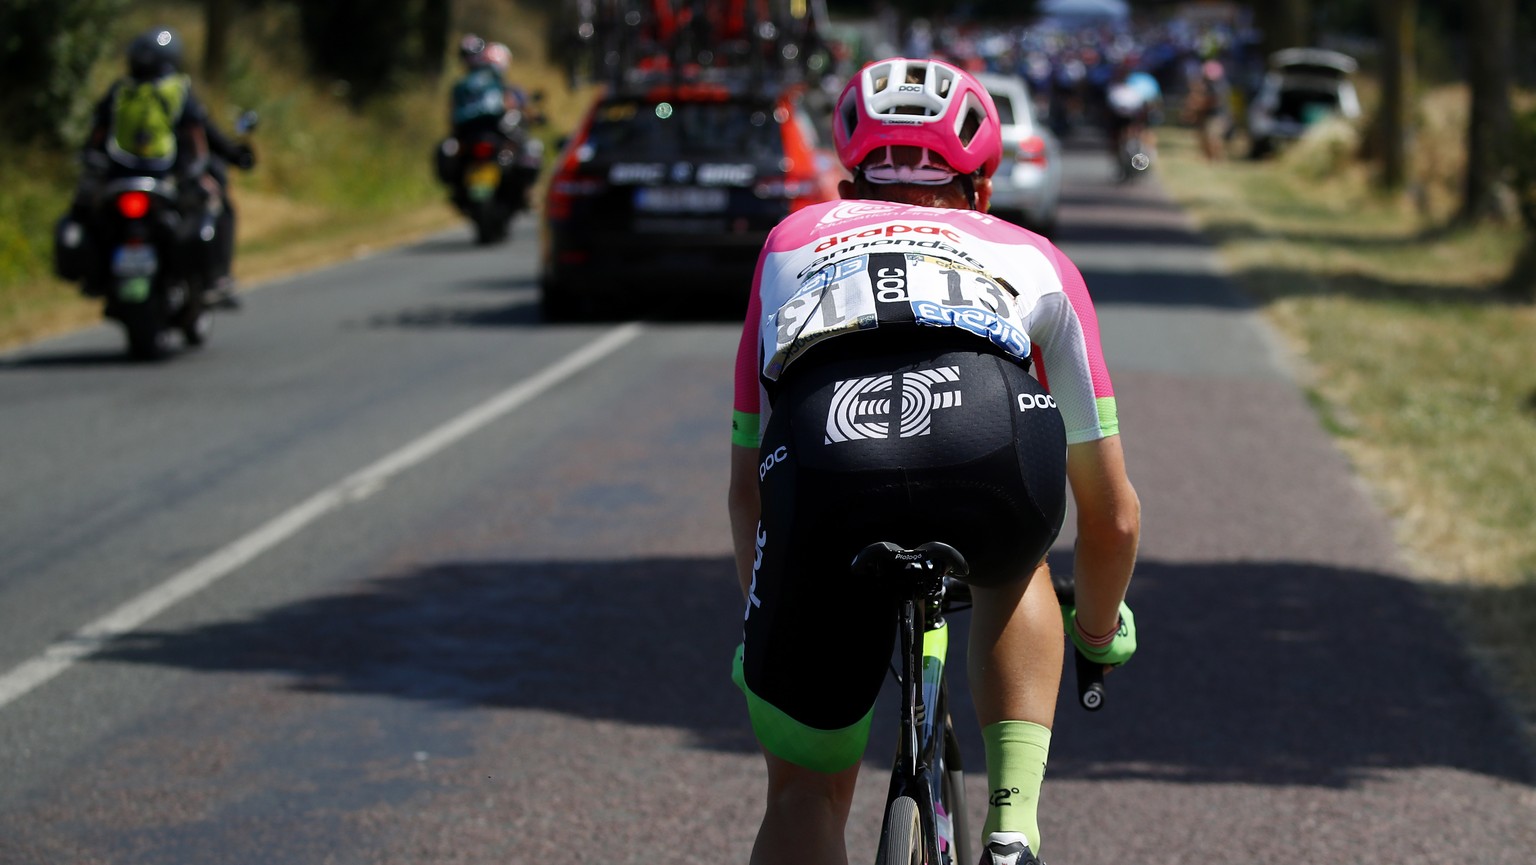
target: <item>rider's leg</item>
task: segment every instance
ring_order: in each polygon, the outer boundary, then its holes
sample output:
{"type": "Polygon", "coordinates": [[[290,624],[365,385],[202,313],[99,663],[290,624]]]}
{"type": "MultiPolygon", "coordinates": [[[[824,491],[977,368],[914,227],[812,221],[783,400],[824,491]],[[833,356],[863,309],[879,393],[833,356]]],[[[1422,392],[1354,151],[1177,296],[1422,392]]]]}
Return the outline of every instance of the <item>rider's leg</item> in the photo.
{"type": "Polygon", "coordinates": [[[777,865],[781,863],[803,863],[807,865],[847,865],[844,833],[859,769],[858,763],[842,771],[830,774],[814,771],[765,753],[768,770],[768,789],[765,815],[750,860],[753,865],[777,865]]]}
{"type": "Polygon", "coordinates": [[[968,671],[973,700],[985,739],[990,803],[984,827],[984,836],[1000,831],[1024,833],[1037,856],[1041,845],[1036,815],[1065,651],[1060,612],[1047,568],[1043,561],[1025,582],[993,588],[971,587],[974,603],[968,659],[968,671]]]}

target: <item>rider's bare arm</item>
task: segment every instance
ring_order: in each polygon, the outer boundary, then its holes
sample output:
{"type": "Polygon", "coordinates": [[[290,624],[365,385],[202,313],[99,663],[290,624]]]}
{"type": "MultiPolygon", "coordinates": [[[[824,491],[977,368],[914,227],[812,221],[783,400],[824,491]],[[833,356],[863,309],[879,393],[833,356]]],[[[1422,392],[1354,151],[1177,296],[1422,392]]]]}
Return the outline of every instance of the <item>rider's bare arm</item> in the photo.
{"type": "Polygon", "coordinates": [[[757,473],[758,463],[758,448],[732,444],[731,448],[728,502],[735,560],[743,598],[747,597],[750,588],[755,557],[758,523],[761,513],[757,473]]]}
{"type": "Polygon", "coordinates": [[[1067,472],[1078,516],[1074,566],[1077,617],[1081,628],[1089,634],[1108,634],[1116,628],[1119,606],[1124,599],[1135,561],[1140,529],[1140,502],[1127,474],[1119,435],[1069,445],[1067,472]]]}

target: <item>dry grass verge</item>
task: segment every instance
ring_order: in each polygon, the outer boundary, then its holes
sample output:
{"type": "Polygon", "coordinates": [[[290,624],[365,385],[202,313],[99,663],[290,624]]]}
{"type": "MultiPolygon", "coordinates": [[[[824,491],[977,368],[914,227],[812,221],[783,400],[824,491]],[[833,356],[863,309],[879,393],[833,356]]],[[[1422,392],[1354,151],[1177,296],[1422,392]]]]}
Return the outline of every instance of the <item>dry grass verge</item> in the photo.
{"type": "MultiPolygon", "coordinates": [[[[1350,130],[1333,129],[1270,162],[1204,163],[1184,130],[1168,130],[1161,168],[1166,186],[1220,245],[1224,257],[1312,373],[1306,387],[1324,422],[1395,522],[1397,537],[1415,571],[1465,634],[1492,680],[1507,688],[1536,737],[1536,572],[1536,333],[1536,307],[1513,301],[1499,289],[1525,237],[1518,226],[1450,230],[1440,227],[1453,198],[1443,194],[1458,140],[1421,139],[1416,196],[1384,196],[1372,190],[1366,170],[1348,159],[1350,130]]],[[[1442,113],[1456,96],[1437,92],[1429,103],[1442,113]]]]}

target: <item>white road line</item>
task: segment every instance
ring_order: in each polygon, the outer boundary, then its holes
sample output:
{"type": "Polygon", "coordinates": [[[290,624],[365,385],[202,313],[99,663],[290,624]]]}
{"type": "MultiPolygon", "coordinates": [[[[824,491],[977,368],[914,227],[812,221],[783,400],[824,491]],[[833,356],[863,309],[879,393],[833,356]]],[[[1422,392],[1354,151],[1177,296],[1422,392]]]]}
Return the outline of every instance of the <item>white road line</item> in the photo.
{"type": "Polygon", "coordinates": [[[199,592],[296,534],[326,513],[377,492],[393,476],[430,458],[473,432],[520,407],[556,385],[610,355],[635,338],[644,328],[636,322],[615,328],[596,341],[442,425],[409,444],[312,497],[60,641],[0,676],[0,709],[67,670],[73,664],[103,648],[110,641],[131,632],[165,610],[199,592]]]}

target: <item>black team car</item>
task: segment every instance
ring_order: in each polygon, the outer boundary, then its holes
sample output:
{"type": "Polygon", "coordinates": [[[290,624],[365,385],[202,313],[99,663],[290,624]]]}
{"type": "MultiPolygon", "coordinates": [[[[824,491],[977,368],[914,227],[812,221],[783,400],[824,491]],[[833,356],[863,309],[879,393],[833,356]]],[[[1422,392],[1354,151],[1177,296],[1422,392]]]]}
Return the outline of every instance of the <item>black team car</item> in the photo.
{"type": "Polygon", "coordinates": [[[820,134],[812,118],[831,113],[806,106],[819,96],[794,83],[766,84],[716,75],[712,80],[631,85],[599,97],[563,148],[545,200],[539,300],[546,321],[646,313],[658,304],[682,304],[710,311],[739,313],[744,307],[759,252],[770,229],[795,209],[837,197],[836,182],[845,176],[831,151],[830,134],[820,134]]]}

